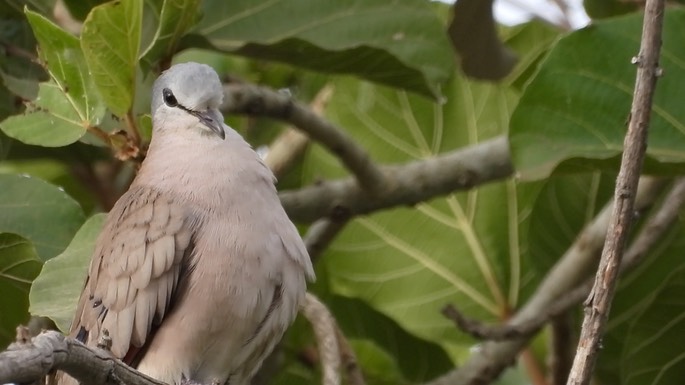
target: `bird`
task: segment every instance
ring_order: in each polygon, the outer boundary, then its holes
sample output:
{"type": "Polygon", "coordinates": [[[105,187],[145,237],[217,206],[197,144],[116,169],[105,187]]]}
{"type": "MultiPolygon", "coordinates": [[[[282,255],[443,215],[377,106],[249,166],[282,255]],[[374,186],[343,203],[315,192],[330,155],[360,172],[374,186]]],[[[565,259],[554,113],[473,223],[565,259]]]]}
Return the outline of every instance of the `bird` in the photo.
{"type": "MultiPolygon", "coordinates": [[[[113,206],[96,241],[84,287],[70,328],[70,335],[89,346],[95,346],[106,329],[111,339],[111,354],[142,373],[171,385],[186,384],[245,385],[249,381],[292,323],[305,296],[307,281],[314,281],[315,275],[307,250],[296,228],[287,215],[278,198],[274,175],[240,134],[225,124],[219,108],[223,99],[223,89],[217,73],[208,65],[189,62],[173,65],[159,76],[153,84],[151,108],[153,128],[147,155],[129,188],[113,206]]],[[[57,381],[62,385],[76,382],[65,375],[57,381]]]]}

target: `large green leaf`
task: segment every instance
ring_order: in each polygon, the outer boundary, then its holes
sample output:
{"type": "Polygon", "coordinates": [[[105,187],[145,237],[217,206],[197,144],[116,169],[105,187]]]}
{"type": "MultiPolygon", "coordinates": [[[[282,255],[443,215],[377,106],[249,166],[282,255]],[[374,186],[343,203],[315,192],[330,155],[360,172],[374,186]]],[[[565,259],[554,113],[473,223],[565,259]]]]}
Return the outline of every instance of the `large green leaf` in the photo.
{"type": "Polygon", "coordinates": [[[172,55],[176,53],[181,38],[197,20],[197,16],[199,4],[198,0],[159,0],[146,3],[151,7],[155,7],[152,11],[147,13],[154,18],[157,26],[149,44],[140,55],[142,62],[149,67],[153,66],[156,61],[162,59],[170,59],[172,55]],[[161,9],[156,8],[161,5],[161,9]]]}
{"type": "Polygon", "coordinates": [[[615,174],[603,174],[599,172],[574,175],[553,176],[543,182],[542,187],[531,212],[530,230],[528,254],[530,258],[529,268],[535,269],[542,274],[546,273],[566,251],[576,239],[577,235],[587,223],[589,223],[604,206],[613,194],[615,179],[615,174]]]}
{"type": "Polygon", "coordinates": [[[84,220],[84,215],[80,206],[60,188],[36,178],[9,174],[0,174],[0,232],[8,232],[18,234],[32,242],[41,260],[45,261],[62,252],[84,220]]]}
{"type": "Polygon", "coordinates": [[[96,125],[104,114],[105,110],[93,83],[77,38],[62,29],[44,17],[30,11],[25,12],[40,47],[40,56],[58,87],[64,93],[63,97],[68,100],[80,117],[84,124],[91,124],[96,125]]]}
{"type": "MultiPolygon", "coordinates": [[[[571,34],[558,42],[541,66],[540,71],[526,89],[512,118],[510,136],[513,160],[518,171],[526,178],[538,178],[547,176],[559,165],[565,170],[586,171],[588,167],[605,166],[617,167],[629,116],[636,70],[630,59],[638,53],[643,15],[635,14],[601,22],[571,34]]],[[[685,161],[685,113],[679,96],[685,87],[685,52],[682,48],[682,33],[685,29],[685,9],[670,9],[665,18],[662,54],[660,60],[665,76],[657,83],[645,166],[647,171],[663,173],[674,170],[682,172],[685,161]]]]}
{"type": "MultiPolygon", "coordinates": [[[[29,159],[23,160],[13,159],[0,162],[0,173],[5,174],[24,174],[41,179],[54,185],[60,186],[67,194],[78,202],[86,213],[92,212],[97,204],[93,191],[89,190],[74,174],[72,168],[65,162],[61,162],[54,159],[44,158],[38,159],[29,159]]],[[[70,149],[73,153],[74,149],[70,149]]]]}
{"type": "MultiPolygon", "coordinates": [[[[337,322],[347,337],[352,339],[370,341],[376,346],[393,356],[402,377],[412,383],[419,383],[436,377],[452,368],[453,364],[443,349],[432,343],[419,339],[403,330],[396,322],[377,312],[362,301],[338,296],[334,296],[326,299],[326,303],[332,312],[337,322]]],[[[360,359],[361,365],[366,368],[367,362],[360,359]]]]}
{"type": "MultiPolygon", "coordinates": [[[[674,339],[656,334],[650,335],[644,332],[649,329],[645,324],[649,319],[649,312],[655,312],[651,317],[668,317],[675,319],[685,314],[685,304],[677,302],[668,302],[671,290],[682,291],[685,263],[682,257],[682,251],[685,246],[685,223],[682,219],[669,229],[668,233],[649,253],[642,264],[620,280],[616,296],[613,301],[606,335],[603,340],[604,347],[598,363],[598,372],[601,379],[608,383],[618,383],[637,374],[636,368],[645,369],[647,363],[654,367],[651,371],[654,379],[661,368],[668,371],[668,364],[674,358],[674,354],[682,354],[685,350],[681,345],[673,344],[674,339]],[[643,352],[635,351],[638,346],[652,344],[653,346],[643,352]],[[662,349],[662,354],[654,357],[653,349],[662,349]],[[646,365],[637,365],[636,360],[644,360],[646,365]],[[679,350],[674,353],[675,345],[679,350]],[[661,302],[664,295],[666,302],[661,302]]],[[[656,326],[666,329],[667,322],[660,322],[656,326]]]]}
{"type": "MultiPolygon", "coordinates": [[[[536,187],[516,184],[513,180],[482,187],[476,191],[454,194],[409,208],[400,208],[354,220],[337,238],[323,258],[333,290],[337,293],[362,299],[412,333],[439,344],[453,353],[463,353],[473,341],[459,332],[439,311],[448,303],[455,303],[469,315],[493,321],[504,318],[511,308],[516,307],[522,286],[520,250],[524,248],[526,213],[530,210],[536,187]]],[[[327,110],[328,117],[343,126],[381,162],[404,162],[426,158],[503,134],[517,98],[515,93],[503,86],[469,82],[458,76],[444,88],[448,103],[438,105],[404,92],[348,81],[336,82],[336,90],[327,110]]],[[[312,178],[340,175],[342,168],[334,158],[314,146],[308,157],[304,171],[312,178]]]]}
{"type": "MultiPolygon", "coordinates": [[[[675,331],[664,331],[664,336],[660,338],[653,328],[662,329],[667,323],[662,319],[676,319],[685,315],[685,304],[667,299],[662,303],[663,292],[682,291],[682,280],[685,263],[681,255],[685,242],[683,235],[683,220],[668,230],[668,234],[645,256],[645,260],[638,268],[621,278],[617,294],[613,301],[608,328],[602,340],[602,348],[596,372],[602,383],[631,384],[642,384],[649,383],[645,378],[656,379],[661,371],[669,372],[669,363],[684,351],[681,345],[673,344],[674,336],[667,333],[679,333],[681,325],[674,325],[675,331]],[[651,322],[655,327],[646,326],[651,322]],[[649,345],[650,349],[641,350],[649,345]]],[[[540,277],[549,269],[577,238],[578,233],[584,225],[596,215],[613,194],[615,174],[592,173],[554,176],[546,180],[531,212],[530,226],[528,243],[529,267],[533,269],[531,277],[540,277]]],[[[634,226],[636,234],[645,219],[644,215],[634,226]]],[[[680,382],[654,382],[663,384],[680,382]]]]}
{"type": "Polygon", "coordinates": [[[38,96],[34,102],[28,103],[26,112],[24,114],[12,116],[0,123],[0,128],[9,136],[24,143],[50,147],[61,147],[79,140],[85,134],[86,129],[78,112],[70,100],[64,97],[64,93],[56,82],[39,83],[38,96]]]}
{"type": "Polygon", "coordinates": [[[265,0],[209,0],[203,2],[204,17],[193,31],[202,39],[206,38],[211,46],[216,49],[256,58],[280,61],[323,72],[353,74],[377,82],[435,97],[440,96],[440,85],[446,81],[454,70],[454,57],[442,25],[427,2],[422,0],[359,0],[347,1],[325,0],[320,1],[296,0],[284,2],[265,0]]]}
{"type": "Polygon", "coordinates": [[[58,256],[46,262],[40,274],[35,280],[31,288],[30,297],[30,311],[32,315],[46,316],[53,320],[60,330],[68,331],[73,317],[79,296],[82,290],[87,273],[88,263],[94,248],[96,239],[106,218],[106,214],[97,214],[86,221],[78,231],[65,251],[58,256]]]}
{"type": "Polygon", "coordinates": [[[40,57],[47,67],[52,79],[50,82],[40,84],[37,98],[27,103],[27,111],[22,115],[13,116],[0,123],[0,127],[7,135],[25,143],[51,147],[62,146],[72,143],[84,135],[87,127],[98,124],[106,111],[92,81],[77,39],[37,13],[26,11],[26,15],[32,27],[40,48],[40,57]]]}
{"type": "Polygon", "coordinates": [[[685,334],[685,287],[685,270],[681,268],[669,281],[663,289],[655,293],[655,299],[632,323],[626,338],[621,367],[622,385],[677,385],[682,384],[685,373],[685,348],[680,342],[685,334]]]}
{"type": "Polygon", "coordinates": [[[0,290],[1,294],[0,299],[0,339],[0,349],[4,349],[7,344],[14,340],[16,326],[27,322],[29,317],[28,310],[28,294],[31,283],[38,274],[42,264],[36,253],[35,249],[29,241],[14,234],[0,233],[0,290]]]}
{"type": "Polygon", "coordinates": [[[135,93],[136,73],[138,66],[138,55],[140,43],[143,2],[136,0],[117,0],[95,7],[90,13],[84,23],[81,38],[81,45],[90,71],[89,75],[94,79],[96,85],[108,107],[118,116],[123,116],[128,112],[132,105],[135,93]]]}

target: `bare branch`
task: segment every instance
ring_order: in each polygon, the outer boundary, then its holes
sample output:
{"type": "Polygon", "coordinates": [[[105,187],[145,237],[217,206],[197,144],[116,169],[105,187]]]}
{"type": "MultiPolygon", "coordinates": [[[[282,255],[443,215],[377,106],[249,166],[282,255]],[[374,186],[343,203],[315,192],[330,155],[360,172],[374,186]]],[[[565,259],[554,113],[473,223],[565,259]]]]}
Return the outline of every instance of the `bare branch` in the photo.
{"type": "Polygon", "coordinates": [[[403,165],[383,166],[388,188],[376,195],[368,193],[359,187],[353,178],[349,178],[324,182],[294,191],[285,191],[280,194],[281,200],[292,221],[308,223],[323,217],[335,217],[341,215],[348,217],[365,214],[375,211],[403,205],[411,205],[456,191],[469,189],[475,186],[512,176],[513,170],[506,136],[501,136],[474,145],[425,160],[416,161],[403,165]]]}
{"type": "Polygon", "coordinates": [[[680,211],[685,204],[685,178],[680,178],[675,181],[673,186],[665,198],[660,208],[647,222],[641,229],[639,233],[632,243],[621,265],[621,269],[632,269],[641,263],[651,250],[653,250],[666,232],[671,228],[679,217],[680,211]]]}
{"type": "Polygon", "coordinates": [[[230,84],[225,86],[225,100],[222,109],[235,113],[240,113],[263,116],[286,121],[304,131],[310,138],[319,142],[340,159],[343,163],[355,176],[360,186],[370,193],[382,191],[387,187],[384,174],[371,159],[368,153],[343,131],[327,120],[323,119],[304,105],[294,100],[287,94],[277,92],[268,88],[245,84],[230,84]]]}
{"type": "Polygon", "coordinates": [[[373,163],[364,149],[359,146],[340,129],[305,106],[292,100],[290,96],[264,87],[242,84],[225,85],[226,98],[222,108],[230,112],[264,116],[278,119],[291,123],[337,155],[356,177],[324,182],[292,191],[285,191],[280,194],[282,202],[292,220],[303,223],[310,223],[321,218],[350,217],[402,205],[410,205],[459,190],[465,190],[481,184],[511,176],[513,172],[506,136],[502,136],[426,160],[415,161],[407,164],[380,167],[373,163]]]}
{"type": "Polygon", "coordinates": [[[292,166],[304,152],[308,146],[309,142],[309,138],[303,133],[293,128],[288,128],[278,136],[270,145],[267,155],[264,159],[265,163],[273,172],[277,179],[280,179],[292,166]]]}
{"type": "MultiPolygon", "coordinates": [[[[264,160],[267,165],[278,179],[283,176],[293,165],[298,158],[304,153],[308,146],[309,142],[309,137],[303,132],[289,126],[285,131],[280,134],[272,143],[269,148],[269,152],[264,160]]],[[[312,111],[321,116],[333,92],[333,85],[325,85],[317,94],[312,101],[311,106],[312,111]]]]}
{"type": "Polygon", "coordinates": [[[340,350],[341,359],[344,370],[346,374],[347,382],[351,385],[365,385],[366,383],[354,352],[341,330],[337,326],[336,330],[336,334],[340,350]]]}
{"type": "MultiPolygon", "coordinates": [[[[516,338],[526,338],[539,331],[542,326],[552,318],[560,316],[579,303],[588,296],[592,288],[593,280],[589,277],[584,282],[551,303],[546,312],[540,313],[538,318],[513,325],[509,323],[501,325],[487,325],[477,320],[469,318],[462,313],[452,305],[448,305],[443,311],[446,317],[454,321],[459,329],[479,339],[494,340],[504,340],[516,338]]],[[[680,178],[675,183],[656,213],[643,226],[628,250],[621,266],[621,272],[632,269],[640,264],[648,254],[671,228],[678,218],[681,209],[685,204],[685,178],[680,178]]]]}
{"type": "Polygon", "coordinates": [[[652,101],[658,75],[658,64],[663,23],[664,0],[648,0],[646,4],[640,52],[634,60],[638,66],[636,82],[630,121],[624,144],[624,151],[614,193],[615,201],[608,233],[592,291],[586,303],[585,315],[577,351],[567,384],[588,385],[591,379],[598,353],[600,341],[609,315],[623,253],[633,218],[633,208],[636,190],[646,148],[652,101]]]}
{"type": "Polygon", "coordinates": [[[323,218],[317,221],[310,226],[304,238],[304,241],[312,261],[315,262],[321,254],[335,237],[344,227],[348,223],[348,218],[339,218],[335,219],[323,218]]]}
{"type": "Polygon", "coordinates": [[[309,320],[313,327],[317,342],[323,374],[322,385],[340,385],[340,369],[341,363],[340,350],[336,333],[337,326],[333,317],[324,304],[319,301],[313,294],[307,292],[302,309],[302,314],[309,320]]]}
{"type": "Polygon", "coordinates": [[[0,383],[30,383],[39,380],[51,372],[58,370],[62,370],[78,380],[91,385],[165,385],[164,383],[146,376],[129,367],[120,361],[110,356],[106,351],[87,347],[75,339],[69,338],[56,331],[46,331],[30,340],[24,337],[20,338],[5,351],[0,353],[0,383]]]}
{"type": "MultiPolygon", "coordinates": [[[[611,206],[610,202],[581,232],[576,240],[567,251],[546,275],[543,281],[525,305],[509,320],[508,325],[523,328],[541,327],[552,313],[558,312],[562,305],[569,307],[583,300],[589,287],[582,284],[596,262],[607,232],[611,206]]],[[[507,367],[514,363],[517,355],[527,344],[532,333],[527,336],[504,341],[484,343],[480,351],[472,356],[460,367],[428,383],[428,385],[441,385],[484,384],[493,381],[507,367]]],[[[650,206],[656,200],[663,185],[661,181],[650,178],[642,178],[636,200],[636,210],[642,210],[650,206]]]]}
{"type": "Polygon", "coordinates": [[[566,383],[574,357],[574,347],[577,340],[574,325],[573,318],[567,310],[559,314],[552,317],[549,322],[551,331],[548,345],[550,353],[548,359],[548,369],[549,374],[547,383],[551,385],[562,385],[566,383]]]}

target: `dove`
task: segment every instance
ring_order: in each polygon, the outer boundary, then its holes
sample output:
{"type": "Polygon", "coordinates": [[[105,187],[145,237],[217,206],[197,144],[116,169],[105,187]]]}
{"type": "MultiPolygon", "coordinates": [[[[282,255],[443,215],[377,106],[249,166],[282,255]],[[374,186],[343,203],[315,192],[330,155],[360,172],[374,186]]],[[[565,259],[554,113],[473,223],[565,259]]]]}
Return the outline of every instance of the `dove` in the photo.
{"type": "MultiPolygon", "coordinates": [[[[206,64],[182,63],[173,66],[161,74],[153,86],[151,107],[153,134],[147,155],[129,189],[112,207],[97,241],[69,335],[93,347],[106,329],[112,340],[111,353],[140,372],[172,385],[184,383],[246,385],[291,324],[305,296],[307,280],[314,280],[315,276],[305,245],[280,203],[275,186],[275,177],[248,143],[235,131],[224,123],[219,107],[223,98],[222,85],[216,72],[206,64]]],[[[61,384],[74,383],[72,377],[64,376],[58,380],[61,384]]]]}

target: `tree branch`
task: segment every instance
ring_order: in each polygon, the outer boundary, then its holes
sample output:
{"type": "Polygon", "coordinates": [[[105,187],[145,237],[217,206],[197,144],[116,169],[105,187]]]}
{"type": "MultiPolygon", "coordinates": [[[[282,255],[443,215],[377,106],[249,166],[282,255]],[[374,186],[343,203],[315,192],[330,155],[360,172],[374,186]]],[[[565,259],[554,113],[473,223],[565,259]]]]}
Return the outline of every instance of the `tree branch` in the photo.
{"type": "Polygon", "coordinates": [[[640,52],[634,60],[638,66],[636,82],[630,121],[624,144],[624,151],[614,193],[615,201],[608,233],[592,291],[586,303],[585,316],[578,346],[567,384],[572,385],[589,384],[591,379],[599,349],[599,345],[608,318],[615,290],[623,252],[632,222],[634,200],[647,143],[648,128],[651,115],[652,101],[658,74],[658,64],[663,23],[664,0],[648,0],[646,4],[643,31],[640,52]]]}
{"type": "MultiPolygon", "coordinates": [[[[589,290],[582,287],[582,283],[590,273],[597,260],[607,233],[611,204],[610,202],[581,232],[576,240],[547,274],[535,292],[522,308],[508,321],[508,327],[538,329],[546,322],[550,315],[550,310],[558,312],[563,305],[567,308],[581,301],[589,290]]],[[[497,378],[504,369],[513,364],[518,353],[527,345],[532,332],[527,335],[504,341],[484,343],[481,349],[460,367],[426,384],[429,385],[487,384],[497,378]]],[[[636,210],[643,210],[655,202],[663,185],[661,181],[645,177],[640,184],[636,201],[636,210]]],[[[663,232],[659,234],[653,232],[652,236],[663,235],[663,232]]]]}
{"type": "Polygon", "coordinates": [[[344,227],[348,222],[348,218],[339,218],[335,219],[323,218],[318,220],[310,226],[304,238],[304,242],[307,248],[310,257],[313,263],[315,263],[320,255],[335,237],[344,227]]]}
{"type": "Polygon", "coordinates": [[[340,349],[336,333],[337,327],[334,319],[332,315],[325,306],[312,293],[307,293],[302,308],[302,313],[309,321],[312,325],[317,342],[323,375],[322,385],[340,385],[340,368],[341,364],[340,349]]]}
{"type": "Polygon", "coordinates": [[[286,121],[299,128],[310,137],[323,145],[340,159],[343,163],[355,176],[359,184],[366,192],[373,193],[383,191],[387,186],[384,174],[371,159],[368,153],[343,131],[330,122],[322,118],[302,104],[294,100],[287,94],[277,92],[268,88],[246,84],[230,84],[225,86],[225,99],[222,109],[234,113],[240,113],[268,117],[286,121]]]}
{"type": "Polygon", "coordinates": [[[469,189],[475,186],[509,177],[513,172],[507,139],[504,135],[474,145],[425,160],[415,161],[404,165],[382,166],[389,187],[382,192],[374,195],[367,192],[359,187],[353,178],[348,178],[324,182],[292,191],[285,191],[280,193],[281,200],[292,221],[308,223],[323,217],[336,217],[340,215],[350,217],[402,205],[411,205],[456,191],[469,189]]]}
{"type": "Polygon", "coordinates": [[[5,351],[0,353],[0,383],[30,383],[40,380],[49,373],[58,370],[62,370],[78,380],[89,385],[165,385],[164,383],[146,376],[109,355],[106,351],[88,347],[73,338],[69,338],[56,331],[46,331],[30,340],[26,338],[20,338],[5,351]]]}

